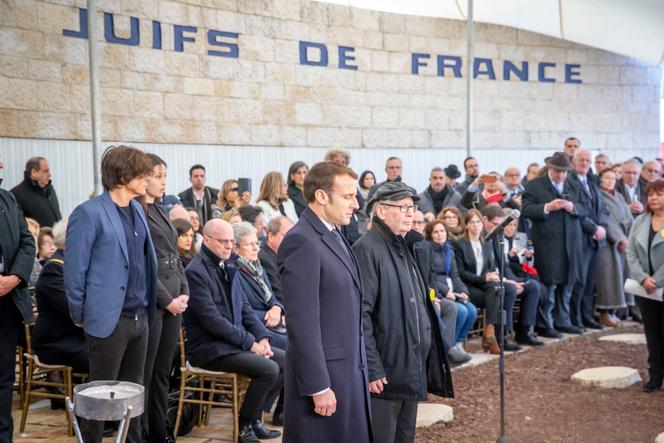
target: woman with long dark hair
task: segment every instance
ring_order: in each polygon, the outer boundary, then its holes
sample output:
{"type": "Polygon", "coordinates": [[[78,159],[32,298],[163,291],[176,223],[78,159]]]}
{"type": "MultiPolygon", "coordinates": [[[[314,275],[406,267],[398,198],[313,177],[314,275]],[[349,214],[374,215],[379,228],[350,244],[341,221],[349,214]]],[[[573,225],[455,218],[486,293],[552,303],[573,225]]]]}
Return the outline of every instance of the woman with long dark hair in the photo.
{"type": "Polygon", "coordinates": [[[287,189],[288,196],[293,202],[297,216],[300,217],[302,212],[307,206],[303,192],[303,187],[304,179],[308,171],[308,167],[307,164],[301,161],[296,161],[289,166],[288,177],[288,191],[287,189]]]}
{"type": "Polygon", "coordinates": [[[146,215],[158,262],[157,299],[157,308],[149,330],[148,346],[144,376],[144,385],[147,391],[145,398],[146,412],[143,416],[144,428],[148,434],[150,442],[164,442],[175,441],[167,426],[167,399],[169,387],[169,379],[181,323],[181,315],[187,308],[189,289],[178,251],[178,235],[169,218],[159,206],[159,198],[164,194],[166,187],[167,166],[163,160],[154,154],[148,154],[153,166],[152,175],[148,182],[145,196],[141,198],[146,215]]]}

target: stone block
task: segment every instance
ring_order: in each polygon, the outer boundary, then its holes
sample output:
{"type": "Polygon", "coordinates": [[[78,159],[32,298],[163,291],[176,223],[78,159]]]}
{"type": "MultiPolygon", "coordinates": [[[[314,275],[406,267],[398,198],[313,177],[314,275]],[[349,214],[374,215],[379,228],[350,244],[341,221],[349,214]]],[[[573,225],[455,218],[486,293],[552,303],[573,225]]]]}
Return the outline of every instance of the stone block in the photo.
{"type": "Polygon", "coordinates": [[[39,112],[34,114],[32,120],[29,124],[35,126],[30,130],[20,136],[26,137],[64,139],[72,139],[75,131],[76,122],[73,115],[60,113],[39,112]]]}
{"type": "Polygon", "coordinates": [[[126,116],[131,114],[131,106],[133,99],[133,91],[126,89],[101,87],[101,106],[104,114],[126,116]]]}
{"type": "Polygon", "coordinates": [[[418,406],[416,427],[420,428],[424,427],[428,427],[440,422],[448,423],[453,420],[454,416],[452,407],[447,405],[435,403],[419,403],[418,406]]]}
{"type": "Polygon", "coordinates": [[[389,52],[389,68],[390,72],[394,73],[398,73],[409,74],[411,71],[411,55],[406,53],[394,52],[389,52]]]}
{"type": "Polygon", "coordinates": [[[28,61],[28,73],[27,77],[37,80],[58,81],[62,81],[62,72],[61,63],[42,60],[30,59],[28,61]]]}
{"type": "Polygon", "coordinates": [[[387,133],[387,138],[388,138],[386,147],[391,148],[406,148],[411,147],[412,142],[411,131],[407,130],[394,129],[390,129],[386,131],[387,133]]]}
{"type": "Polygon", "coordinates": [[[378,107],[374,107],[372,113],[372,127],[377,128],[396,128],[399,124],[399,118],[400,116],[398,108],[378,107]]]}
{"type": "MultiPolygon", "coordinates": [[[[245,15],[245,19],[246,33],[250,35],[261,36],[269,38],[275,38],[280,36],[281,25],[279,21],[268,17],[264,17],[257,15],[245,15]]],[[[240,3],[244,5],[244,1],[240,3]]]]}
{"type": "Polygon", "coordinates": [[[323,123],[328,126],[345,128],[364,127],[369,127],[371,123],[371,108],[367,106],[330,105],[323,106],[323,123]]]}
{"type": "MultiPolygon", "coordinates": [[[[209,29],[217,29],[217,10],[212,8],[202,7],[200,9],[200,23],[199,21],[200,26],[209,29]]],[[[215,129],[215,139],[216,137],[216,127],[215,129]]]]}
{"type": "Polygon", "coordinates": [[[335,4],[328,4],[328,12],[329,24],[332,26],[347,26],[350,20],[351,13],[351,9],[353,9],[348,6],[335,4]]]}
{"type": "Polygon", "coordinates": [[[436,28],[437,24],[435,19],[431,17],[419,16],[406,16],[406,30],[408,35],[421,35],[425,36],[430,37],[436,36],[436,28]]]}
{"type": "Polygon", "coordinates": [[[239,37],[240,52],[241,51],[243,59],[263,61],[271,61],[275,60],[275,43],[274,39],[257,36],[245,35],[244,34],[239,37]]]}
{"type": "Polygon", "coordinates": [[[197,54],[163,51],[166,70],[169,75],[192,76],[198,76],[201,71],[201,57],[206,57],[197,54]]]}
{"type": "Polygon", "coordinates": [[[377,11],[368,10],[368,9],[353,8],[350,13],[351,19],[349,25],[354,28],[366,31],[380,31],[380,22],[379,24],[380,13],[377,11]]]}
{"type": "Polygon", "coordinates": [[[646,339],[645,334],[637,333],[625,333],[623,334],[618,334],[606,335],[599,338],[599,341],[614,342],[636,345],[646,345],[646,339]]]}
{"type": "Polygon", "coordinates": [[[269,14],[276,18],[282,19],[299,20],[301,16],[301,2],[298,0],[272,0],[272,2],[274,9],[272,14],[269,14]]]}
{"type": "Polygon", "coordinates": [[[251,127],[246,125],[230,125],[228,126],[217,126],[218,142],[222,144],[241,145],[249,145],[251,138],[251,127]]]}
{"type": "Polygon", "coordinates": [[[166,51],[160,51],[144,48],[134,48],[129,52],[130,60],[130,66],[133,71],[142,72],[157,73],[166,72],[166,66],[165,59],[166,51]]]}
{"type": "Polygon", "coordinates": [[[36,107],[38,110],[51,112],[66,112],[70,110],[69,85],[58,82],[48,82],[40,81],[35,83],[35,87],[33,91],[36,99],[36,107]]]}
{"type": "Polygon", "coordinates": [[[258,124],[262,119],[262,102],[258,100],[229,98],[217,103],[218,115],[222,122],[227,123],[258,124]]]}
{"type": "Polygon", "coordinates": [[[125,117],[117,117],[114,126],[118,139],[127,142],[133,142],[144,141],[147,139],[146,122],[141,119],[125,117]]]}
{"type": "Polygon", "coordinates": [[[408,108],[410,109],[399,109],[399,128],[420,129],[424,129],[428,128],[427,124],[426,115],[426,109],[408,108]]]}
{"type": "Polygon", "coordinates": [[[466,25],[465,21],[461,20],[455,20],[435,19],[435,22],[433,32],[434,37],[450,39],[461,39],[465,38],[466,32],[466,25]]]}
{"type": "Polygon", "coordinates": [[[262,120],[261,124],[274,125],[287,125],[296,124],[295,113],[294,106],[287,102],[274,100],[264,100],[262,103],[262,120]]]}
{"type": "Polygon", "coordinates": [[[603,388],[625,388],[642,380],[637,370],[631,368],[614,366],[608,367],[601,367],[585,369],[576,373],[571,377],[572,381],[579,383],[583,385],[592,386],[603,388]]]}
{"type": "Polygon", "coordinates": [[[137,91],[133,91],[132,111],[134,116],[144,118],[153,118],[151,119],[163,118],[164,114],[164,103],[163,94],[159,92],[137,91]]]}
{"type": "Polygon", "coordinates": [[[185,115],[185,118],[194,119],[198,121],[216,121],[218,105],[220,101],[217,97],[201,96],[194,96],[193,99],[194,107],[194,111],[190,114],[185,115]]]}
{"type": "Polygon", "coordinates": [[[336,145],[340,145],[348,147],[359,147],[362,143],[362,130],[358,129],[334,128],[307,128],[307,145],[314,147],[327,147],[336,145]]]}
{"type": "Polygon", "coordinates": [[[202,5],[205,6],[220,9],[232,11],[238,11],[238,0],[202,0],[202,5]]]}
{"type": "Polygon", "coordinates": [[[411,130],[411,147],[418,148],[431,148],[431,131],[427,130],[411,130]]]}
{"type": "Polygon", "coordinates": [[[656,438],[655,439],[655,443],[664,443],[664,432],[663,432],[659,434],[658,434],[656,438]]]}
{"type": "Polygon", "coordinates": [[[3,2],[2,10],[2,14],[0,14],[0,25],[13,28],[32,29],[38,29],[37,2],[33,0],[8,0],[3,2]]]}
{"type": "Polygon", "coordinates": [[[381,129],[362,129],[362,146],[366,148],[381,148],[387,146],[387,134],[385,130],[381,129]]]}
{"type": "Polygon", "coordinates": [[[55,34],[62,38],[62,29],[77,29],[78,23],[78,9],[70,7],[41,2],[37,3],[37,12],[38,26],[31,29],[38,29],[42,32],[55,34]]]}
{"type": "Polygon", "coordinates": [[[163,95],[164,116],[168,119],[174,119],[187,118],[191,119],[194,117],[191,117],[196,111],[194,100],[194,96],[177,93],[167,93],[163,95]]]}
{"type": "Polygon", "coordinates": [[[22,57],[14,56],[8,56],[0,55],[0,76],[8,77],[21,78],[27,78],[29,70],[28,68],[29,60],[22,57]]]}
{"type": "Polygon", "coordinates": [[[187,17],[187,5],[174,1],[160,0],[158,6],[158,17],[162,23],[175,24],[182,24],[183,19],[187,17]]]}
{"type": "Polygon", "coordinates": [[[216,27],[217,29],[222,30],[229,32],[244,33],[246,32],[245,16],[229,10],[220,10],[222,9],[216,11],[217,20],[216,27]]]}
{"type": "Polygon", "coordinates": [[[183,80],[183,93],[190,95],[215,95],[215,88],[213,80],[204,78],[197,78],[185,77],[183,80]]]}
{"type": "Polygon", "coordinates": [[[37,82],[30,80],[14,78],[0,77],[0,108],[21,109],[29,109],[34,110],[37,104],[36,89],[37,82]]]}
{"type": "Polygon", "coordinates": [[[265,146],[276,146],[280,144],[280,134],[278,126],[263,125],[259,126],[252,126],[250,133],[250,142],[252,145],[265,146]]]}
{"type": "Polygon", "coordinates": [[[312,103],[296,103],[294,107],[295,111],[295,122],[300,125],[317,125],[321,123],[323,119],[323,113],[320,105],[312,103]]]}
{"type": "Polygon", "coordinates": [[[85,84],[69,84],[70,92],[70,108],[71,112],[81,114],[89,113],[91,105],[90,96],[90,89],[89,85],[85,84]]]}
{"type": "Polygon", "coordinates": [[[216,124],[214,122],[206,121],[202,121],[195,127],[194,134],[194,139],[198,141],[198,143],[212,144],[216,144],[218,139],[217,128],[216,124]]]}
{"type": "Polygon", "coordinates": [[[160,0],[124,0],[122,4],[122,14],[128,16],[134,16],[151,20],[159,17],[159,8],[160,0]]]}
{"type": "Polygon", "coordinates": [[[284,127],[280,127],[280,140],[282,146],[306,146],[306,129],[302,127],[290,126],[286,126],[284,127]]]}
{"type": "Polygon", "coordinates": [[[40,58],[44,56],[44,41],[43,34],[39,31],[15,29],[16,28],[6,28],[0,28],[0,54],[7,55],[16,55],[40,58]]]}
{"type": "Polygon", "coordinates": [[[476,23],[474,28],[476,40],[499,44],[515,44],[517,40],[517,30],[518,29],[504,26],[493,25],[482,23],[476,23]]]}
{"type": "Polygon", "coordinates": [[[328,26],[328,9],[327,4],[321,2],[309,1],[302,2],[300,12],[302,21],[323,26],[328,26]]]}
{"type": "Polygon", "coordinates": [[[385,33],[383,36],[383,47],[385,51],[401,51],[406,52],[410,50],[410,40],[416,37],[409,37],[408,35],[402,34],[385,33]]]}
{"type": "Polygon", "coordinates": [[[275,8],[274,2],[270,0],[243,0],[238,2],[238,6],[239,12],[244,13],[250,15],[263,15],[272,16],[274,12],[275,8]]]}
{"type": "Polygon", "coordinates": [[[285,90],[283,84],[273,83],[261,83],[259,90],[259,97],[264,100],[283,100],[285,97],[285,90]]]}
{"type": "Polygon", "coordinates": [[[448,112],[444,110],[432,109],[427,109],[425,119],[427,129],[436,130],[444,130],[448,128],[448,112]]]}
{"type": "Polygon", "coordinates": [[[248,98],[253,98],[251,99],[259,98],[260,92],[260,84],[240,81],[231,81],[230,86],[229,97],[248,98]]]}
{"type": "Polygon", "coordinates": [[[99,56],[100,67],[104,67],[124,70],[128,70],[130,63],[130,47],[125,45],[101,44],[99,48],[100,50],[100,58],[99,56]]]}

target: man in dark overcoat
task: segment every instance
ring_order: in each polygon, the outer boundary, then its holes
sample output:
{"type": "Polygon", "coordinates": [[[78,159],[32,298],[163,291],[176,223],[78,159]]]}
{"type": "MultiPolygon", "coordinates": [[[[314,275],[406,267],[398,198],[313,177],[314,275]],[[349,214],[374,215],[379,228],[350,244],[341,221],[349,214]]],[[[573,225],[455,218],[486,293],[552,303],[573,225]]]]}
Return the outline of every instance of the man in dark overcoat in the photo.
{"type": "Polygon", "coordinates": [[[571,167],[570,161],[565,153],[557,152],[547,161],[547,174],[527,182],[522,201],[522,215],[533,222],[532,239],[535,250],[535,266],[543,283],[547,288],[547,295],[539,310],[538,323],[540,336],[559,338],[558,332],[573,333],[577,334],[582,333],[581,329],[572,325],[570,303],[573,285],[582,280],[582,235],[580,217],[586,216],[584,206],[577,204],[579,199],[576,188],[566,184],[565,180],[571,167]]]}
{"type": "Polygon", "coordinates": [[[338,228],[349,223],[354,211],[359,207],[356,198],[356,174],[346,166],[330,162],[322,162],[311,168],[304,181],[304,193],[308,206],[302,213],[297,223],[288,233],[279,248],[278,257],[286,313],[288,336],[285,374],[284,443],[364,443],[372,441],[365,351],[361,321],[362,287],[356,260],[349,246],[338,228]]]}

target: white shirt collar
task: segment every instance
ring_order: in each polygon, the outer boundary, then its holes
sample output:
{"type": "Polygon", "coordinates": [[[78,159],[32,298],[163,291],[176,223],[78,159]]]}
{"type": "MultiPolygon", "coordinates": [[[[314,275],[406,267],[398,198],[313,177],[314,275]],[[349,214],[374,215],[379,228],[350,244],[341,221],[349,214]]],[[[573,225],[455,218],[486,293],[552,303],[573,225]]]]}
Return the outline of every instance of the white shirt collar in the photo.
{"type": "Polygon", "coordinates": [[[332,231],[336,229],[336,226],[327,222],[328,221],[324,220],[316,215],[319,219],[326,227],[329,231],[332,231]]]}

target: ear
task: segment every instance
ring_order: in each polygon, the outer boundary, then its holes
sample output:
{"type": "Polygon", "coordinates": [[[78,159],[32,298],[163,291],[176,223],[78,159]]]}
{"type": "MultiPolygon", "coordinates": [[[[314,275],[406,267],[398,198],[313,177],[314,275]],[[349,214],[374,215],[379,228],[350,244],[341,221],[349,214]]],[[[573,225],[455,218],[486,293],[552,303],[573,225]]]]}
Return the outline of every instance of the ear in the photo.
{"type": "Polygon", "coordinates": [[[329,202],[329,197],[325,191],[321,189],[317,189],[315,192],[315,198],[318,203],[323,206],[327,205],[329,202]]]}

